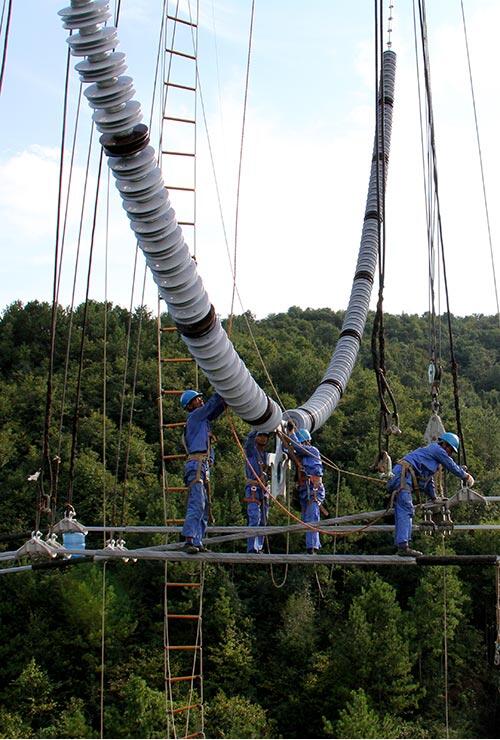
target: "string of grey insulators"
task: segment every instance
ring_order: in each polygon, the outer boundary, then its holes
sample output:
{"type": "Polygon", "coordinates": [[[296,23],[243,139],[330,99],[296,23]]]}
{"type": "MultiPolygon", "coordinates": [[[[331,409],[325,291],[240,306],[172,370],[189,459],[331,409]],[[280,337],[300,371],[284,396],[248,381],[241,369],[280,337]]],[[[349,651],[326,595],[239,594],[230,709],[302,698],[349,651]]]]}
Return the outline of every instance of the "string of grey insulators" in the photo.
{"type": "MultiPolygon", "coordinates": [[[[73,32],[67,40],[73,56],[85,58],[75,66],[83,83],[90,83],[84,93],[93,111],[93,121],[102,135],[100,140],[135,235],[170,315],[189,351],[212,385],[237,415],[257,429],[271,432],[281,424],[282,413],[277,403],[260,388],[239,356],[222,326],[208,297],[177,220],[153,149],[149,144],[149,133],[142,121],[141,105],[134,99],[133,79],[123,74],[126,68],[125,53],[115,51],[119,42],[116,28],[105,25],[111,14],[108,0],[72,0],[71,6],[59,11],[66,28],[73,32]]],[[[364,224],[352,291],[340,337],[325,375],[311,398],[299,408],[286,411],[283,418],[293,418],[299,426],[312,430],[323,425],[337,405],[345,389],[355,363],[366,320],[379,249],[379,221],[382,217],[382,191],[385,185],[390,140],[395,71],[395,53],[387,50],[383,58],[383,78],[378,109],[378,147],[375,143],[364,224]],[[382,150],[386,155],[383,163],[378,155],[382,150]]]]}
{"type": "Polygon", "coordinates": [[[104,25],[111,16],[108,0],[72,0],[71,6],[59,11],[65,27],[73,32],[67,39],[73,56],[85,58],[75,66],[83,83],[91,83],[84,94],[93,110],[93,121],[102,135],[100,140],[105,152],[132,229],[170,314],[191,354],[212,385],[239,416],[258,429],[270,431],[279,426],[282,416],[281,409],[258,385],[235,350],[222,326],[208,297],[178,223],[153,149],[149,144],[149,132],[143,124],[140,104],[132,99],[135,93],[132,78],[122,74],[126,68],[124,53],[114,51],[119,43],[116,27],[104,25]]]}
{"type": "Polygon", "coordinates": [[[322,426],[333,412],[345,390],[357,357],[367,317],[376,268],[378,262],[380,225],[384,217],[383,208],[391,137],[396,65],[396,54],[388,49],[383,55],[382,82],[379,89],[377,111],[378,120],[376,129],[366,205],[357,263],[349,302],[339,339],[324,377],[310,398],[297,409],[286,412],[285,416],[293,419],[299,427],[304,427],[312,431],[322,426]]]}

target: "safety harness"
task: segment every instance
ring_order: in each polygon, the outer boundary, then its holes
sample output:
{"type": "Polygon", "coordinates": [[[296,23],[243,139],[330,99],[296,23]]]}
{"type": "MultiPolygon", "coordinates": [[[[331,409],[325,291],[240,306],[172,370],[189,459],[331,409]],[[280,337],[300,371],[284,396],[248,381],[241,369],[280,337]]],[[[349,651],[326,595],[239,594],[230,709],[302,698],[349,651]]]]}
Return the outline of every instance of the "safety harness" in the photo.
{"type": "Polygon", "coordinates": [[[188,449],[184,430],[182,437],[182,442],[187,454],[187,462],[193,461],[197,461],[196,473],[195,477],[190,483],[188,487],[188,495],[193,486],[198,483],[203,483],[207,494],[208,508],[208,518],[210,523],[214,524],[214,518],[212,512],[210,477],[209,468],[211,461],[211,452],[212,444],[216,441],[216,437],[210,431],[208,435],[208,447],[207,451],[202,451],[190,453],[188,449]],[[206,462],[206,468],[203,476],[203,466],[206,462]]]}
{"type": "Polygon", "coordinates": [[[406,477],[408,473],[410,473],[412,485],[410,490],[416,494],[417,502],[420,503],[420,493],[427,485],[432,476],[426,478],[422,477],[418,477],[414,468],[411,463],[404,459],[399,459],[396,464],[401,465],[400,482],[400,486],[398,490],[393,492],[390,505],[399,492],[408,489],[406,482],[406,477]],[[419,482],[423,484],[421,489],[419,482]]]}
{"type": "Polygon", "coordinates": [[[259,466],[260,470],[254,472],[258,472],[260,480],[251,478],[247,478],[245,482],[245,486],[250,488],[250,494],[245,496],[242,500],[246,504],[255,503],[261,506],[262,502],[267,496],[268,493],[267,488],[263,488],[262,483],[267,484],[268,480],[268,467],[266,463],[259,459],[259,466]],[[258,491],[262,491],[262,498],[258,498],[258,491]]]}

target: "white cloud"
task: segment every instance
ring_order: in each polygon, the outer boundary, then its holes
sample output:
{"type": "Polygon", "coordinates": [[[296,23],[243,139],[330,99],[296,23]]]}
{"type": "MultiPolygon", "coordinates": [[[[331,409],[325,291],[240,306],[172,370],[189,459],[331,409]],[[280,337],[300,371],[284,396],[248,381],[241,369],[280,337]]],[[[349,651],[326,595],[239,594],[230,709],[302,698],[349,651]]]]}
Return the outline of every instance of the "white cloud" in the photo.
{"type": "MultiPolygon", "coordinates": [[[[308,91],[283,78],[283,87],[270,97],[266,77],[253,59],[241,190],[238,260],[238,282],[245,306],[260,316],[292,305],[346,308],[360,239],[370,165],[373,136],[373,51],[361,33],[350,50],[324,48],[325,58],[342,59],[343,75],[327,70],[322,94],[313,108],[306,103],[308,91]],[[294,109],[278,107],[286,100],[293,101],[294,109]]],[[[485,234],[484,215],[460,26],[456,21],[442,25],[431,35],[431,57],[441,193],[453,312],[495,312],[489,248],[485,234]]],[[[413,52],[408,18],[402,20],[393,41],[398,55],[398,73],[387,199],[387,244],[386,309],[393,312],[421,312],[427,309],[427,259],[413,52]]],[[[38,286],[47,284],[46,295],[50,296],[59,156],[57,148],[29,146],[14,154],[5,155],[0,166],[0,208],[5,244],[13,245],[8,279],[3,281],[0,305],[26,295],[33,282],[28,271],[36,262],[38,286]]],[[[236,177],[241,125],[246,33],[241,32],[240,58],[230,48],[237,39],[232,30],[230,45],[223,48],[224,36],[219,35],[223,115],[211,105],[218,94],[215,77],[202,78],[219,180],[221,184],[231,253],[233,249],[236,177]]],[[[487,4],[470,15],[469,38],[485,38],[485,45],[471,45],[494,237],[498,232],[496,169],[500,154],[497,134],[499,113],[494,66],[486,53],[486,38],[498,25],[500,10],[487,4]]],[[[229,309],[232,284],[202,130],[199,126],[198,266],[216,310],[224,315],[229,309]]],[[[128,305],[135,243],[114,186],[110,198],[110,299],[128,305]]],[[[71,284],[71,266],[76,250],[84,174],[80,161],[76,171],[67,237],[63,294],[67,303],[71,284]]],[[[93,288],[98,298],[103,296],[104,221],[102,197],[96,240],[93,288]]],[[[123,12],[122,23],[133,16],[145,32],[152,6],[137,1],[123,12]]],[[[92,217],[90,201],[85,210],[81,264],[85,265],[92,217]]],[[[222,29],[224,16],[237,13],[233,6],[219,3],[216,8],[216,25],[222,29]]],[[[154,309],[156,289],[150,286],[147,298],[154,309]]],[[[139,58],[136,51],[129,70],[132,75],[139,58]]],[[[285,53],[285,36],[279,42],[280,53],[285,53]]],[[[212,30],[212,19],[207,16],[203,22],[212,30]]],[[[289,58],[295,61],[296,49],[289,49],[289,58]]],[[[174,193],[171,202],[180,210],[174,193]]],[[[90,185],[91,200],[96,186],[90,185]]]]}

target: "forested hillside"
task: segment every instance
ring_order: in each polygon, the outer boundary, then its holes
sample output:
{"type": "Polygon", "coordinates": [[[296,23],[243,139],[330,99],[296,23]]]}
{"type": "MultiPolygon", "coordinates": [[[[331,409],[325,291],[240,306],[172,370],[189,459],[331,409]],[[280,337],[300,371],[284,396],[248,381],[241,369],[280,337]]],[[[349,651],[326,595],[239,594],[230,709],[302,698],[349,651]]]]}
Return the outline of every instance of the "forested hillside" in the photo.
{"type": "MultiPolygon", "coordinates": [[[[279,567],[206,565],[203,630],[205,733],[213,738],[438,737],[449,737],[500,737],[500,665],[494,666],[497,600],[494,567],[279,567]]],[[[0,737],[99,737],[103,667],[105,737],[170,737],[165,711],[163,625],[164,569],[160,562],[134,563],[108,562],[103,594],[103,564],[86,564],[60,571],[41,571],[4,575],[0,581],[0,737]],[[103,602],[107,611],[103,662],[101,629],[103,602]]],[[[86,523],[164,524],[158,417],[157,320],[145,311],[89,303],[81,357],[83,305],[73,313],[58,308],[52,384],[49,447],[57,480],[57,519],[61,517],[70,492],[80,522],[86,523]]],[[[51,316],[50,305],[34,302],[9,306],[0,320],[0,547],[5,551],[18,548],[35,526],[37,483],[27,479],[41,468],[46,406],[51,316]]],[[[256,346],[285,407],[297,407],[319,383],[342,326],[343,311],[293,309],[256,322],[251,315],[234,318],[232,340],[260,385],[274,396],[256,346]]],[[[469,467],[483,495],[500,495],[500,340],[497,317],[473,316],[451,320],[459,378],[460,409],[469,467]]],[[[430,413],[428,316],[385,316],[386,366],[391,388],[397,400],[402,436],[390,440],[393,461],[421,443],[430,413]]],[[[371,355],[369,325],[351,381],[333,417],[312,437],[324,455],[345,471],[373,477],[372,467],[378,448],[378,396],[371,355]]],[[[226,416],[216,422],[217,460],[213,472],[213,510],[217,525],[245,524],[243,461],[226,416]]],[[[327,510],[341,514],[384,508],[384,488],[372,481],[326,469],[327,510]]],[[[426,552],[500,554],[500,532],[454,533],[449,539],[416,537],[415,544],[426,552]]],[[[322,539],[324,552],[392,554],[391,533],[322,539]]],[[[443,366],[441,396],[443,421],[450,431],[456,428],[447,328],[443,321],[441,335],[443,366]]],[[[453,511],[455,522],[500,523],[500,506],[462,505],[453,511]]],[[[193,367],[187,363],[163,363],[163,388],[180,389],[193,385],[193,367]]],[[[303,534],[269,538],[271,552],[303,551],[303,534]]],[[[182,485],[182,461],[173,461],[168,470],[170,486],[182,485]]],[[[177,396],[165,397],[165,418],[180,419],[177,396]]],[[[164,540],[134,534],[126,538],[128,548],[164,540]]],[[[169,517],[183,517],[184,505],[181,493],[169,505],[169,517]]],[[[270,524],[286,524],[286,514],[271,506],[270,524]]],[[[172,452],[180,452],[180,429],[169,437],[172,452]]],[[[88,535],[87,546],[101,547],[102,536],[88,535]]],[[[232,417],[242,440],[249,426],[232,417]]],[[[180,578],[195,565],[174,565],[180,578]]],[[[50,515],[42,513],[41,528],[47,531],[50,515]]],[[[244,540],[228,545],[243,553],[244,540]]],[[[447,491],[453,494],[457,479],[449,479],[447,491]]],[[[200,377],[200,389],[209,392],[205,379],[200,377]]],[[[172,356],[183,354],[173,343],[172,356]]]]}

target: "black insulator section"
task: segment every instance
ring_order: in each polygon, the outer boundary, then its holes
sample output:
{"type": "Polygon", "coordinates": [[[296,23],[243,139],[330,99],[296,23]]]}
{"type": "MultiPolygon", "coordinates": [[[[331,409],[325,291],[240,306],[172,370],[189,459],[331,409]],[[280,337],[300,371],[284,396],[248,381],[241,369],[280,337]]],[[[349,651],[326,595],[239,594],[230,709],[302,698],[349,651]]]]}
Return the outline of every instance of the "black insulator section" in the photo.
{"type": "Polygon", "coordinates": [[[416,559],[417,565],[423,565],[421,566],[432,565],[488,565],[500,563],[500,557],[496,555],[488,555],[482,554],[480,555],[460,555],[438,556],[418,556],[416,559]]]}
{"type": "Polygon", "coordinates": [[[302,411],[308,415],[310,419],[311,424],[309,432],[310,431],[311,433],[314,429],[316,425],[315,417],[313,415],[309,410],[303,407],[298,407],[298,410],[302,411]]]}
{"type": "Polygon", "coordinates": [[[190,338],[198,338],[204,336],[213,328],[216,320],[216,316],[214,307],[212,304],[206,316],[193,324],[183,324],[179,322],[175,322],[175,325],[178,331],[184,336],[190,338]]]}
{"type": "Polygon", "coordinates": [[[270,419],[273,413],[273,405],[271,400],[268,396],[267,410],[258,418],[253,420],[245,419],[242,420],[249,424],[253,426],[258,426],[263,424],[270,419]]]}
{"type": "Polygon", "coordinates": [[[118,137],[112,134],[103,134],[100,138],[100,142],[104,149],[106,155],[115,157],[120,156],[129,156],[137,153],[144,149],[149,143],[149,132],[148,127],[144,124],[137,124],[130,135],[118,137]]]}
{"type": "Polygon", "coordinates": [[[344,390],[341,383],[336,379],[331,379],[330,378],[323,380],[320,384],[320,385],[325,384],[329,384],[335,386],[339,391],[341,397],[343,396],[344,390]]]}
{"type": "Polygon", "coordinates": [[[369,211],[365,213],[364,220],[365,221],[372,219],[373,219],[380,222],[382,221],[382,219],[380,215],[377,211],[369,211]]]}
{"type": "Polygon", "coordinates": [[[350,336],[356,338],[359,342],[361,345],[362,338],[361,334],[355,329],[351,328],[347,328],[340,332],[339,338],[341,338],[345,336],[350,336]]]}
{"type": "Polygon", "coordinates": [[[359,271],[355,273],[353,281],[354,280],[362,279],[366,280],[372,284],[373,284],[374,280],[373,276],[370,272],[366,271],[359,271]]]}
{"type": "Polygon", "coordinates": [[[380,161],[384,160],[387,164],[389,160],[389,156],[388,153],[384,152],[380,152],[377,154],[378,153],[373,154],[372,159],[372,163],[377,161],[377,159],[380,161]]]}
{"type": "MultiPolygon", "coordinates": [[[[389,96],[384,96],[383,101],[384,104],[393,107],[394,102],[394,98],[393,98],[389,96]]],[[[379,98],[379,105],[381,101],[379,98]]]]}

